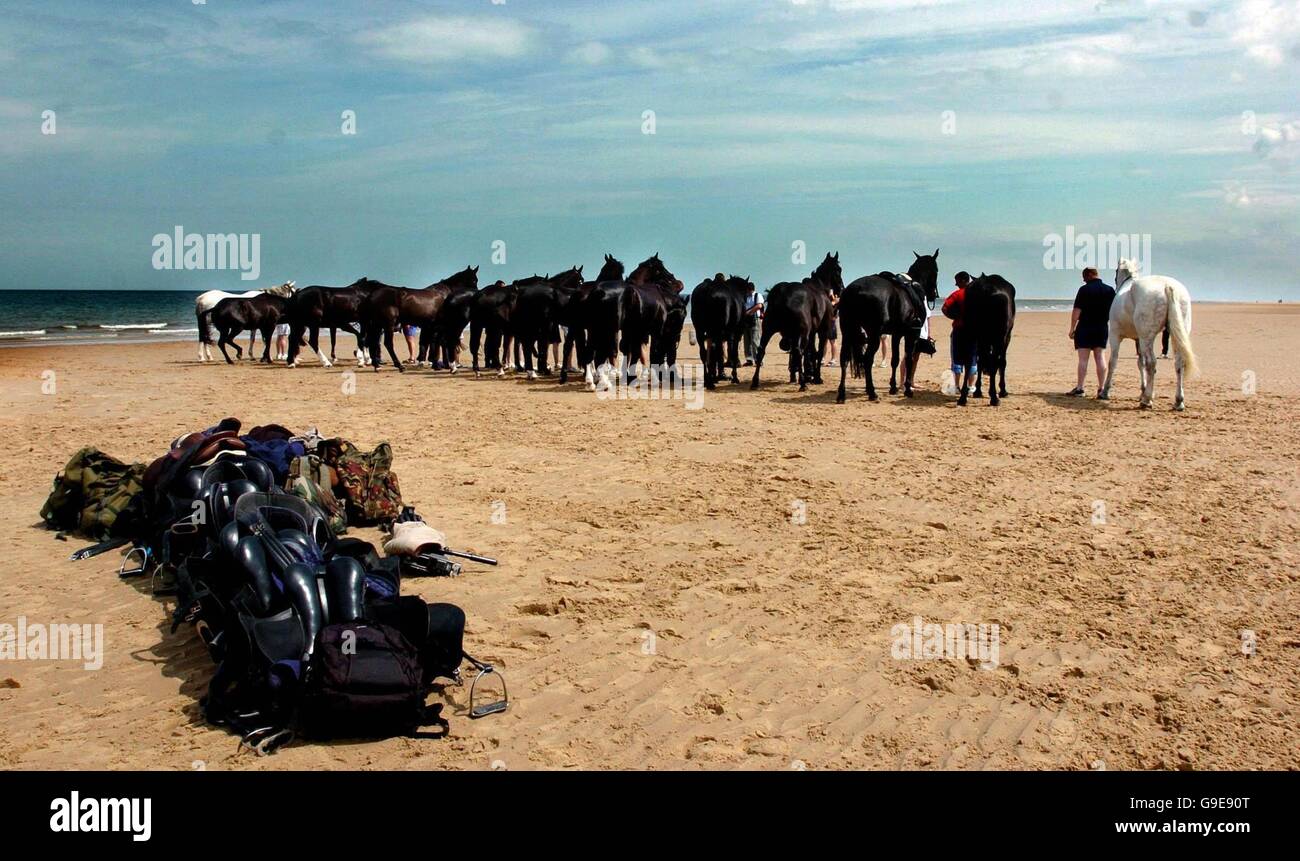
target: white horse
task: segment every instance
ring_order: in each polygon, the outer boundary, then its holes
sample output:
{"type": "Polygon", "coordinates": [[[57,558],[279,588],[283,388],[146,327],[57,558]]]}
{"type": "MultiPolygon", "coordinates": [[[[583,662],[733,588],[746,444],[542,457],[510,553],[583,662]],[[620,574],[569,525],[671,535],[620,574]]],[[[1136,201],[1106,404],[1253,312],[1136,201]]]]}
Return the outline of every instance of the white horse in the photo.
{"type": "Polygon", "coordinates": [[[1109,316],[1110,361],[1104,385],[1098,397],[1103,400],[1108,400],[1122,340],[1128,338],[1137,341],[1138,364],[1142,386],[1140,408],[1151,409],[1157,364],[1154,343],[1164,328],[1168,327],[1175,353],[1176,387],[1174,410],[1184,411],[1184,376],[1198,373],[1197,364],[1190,339],[1191,325],[1191,298],[1185,286],[1174,278],[1153,275],[1140,276],[1138,264],[1130,260],[1121,258],[1115,274],[1116,293],[1109,316]]]}
{"type": "MultiPolygon", "coordinates": [[[[195,310],[198,328],[199,344],[198,358],[200,362],[213,359],[209,322],[212,312],[220,301],[229,298],[250,298],[266,293],[279,296],[288,297],[293,294],[295,282],[291,280],[279,285],[267,288],[261,288],[240,293],[234,293],[218,290],[209,290],[196,297],[195,310]]],[[[252,356],[254,332],[250,332],[250,359],[252,356]]]]}

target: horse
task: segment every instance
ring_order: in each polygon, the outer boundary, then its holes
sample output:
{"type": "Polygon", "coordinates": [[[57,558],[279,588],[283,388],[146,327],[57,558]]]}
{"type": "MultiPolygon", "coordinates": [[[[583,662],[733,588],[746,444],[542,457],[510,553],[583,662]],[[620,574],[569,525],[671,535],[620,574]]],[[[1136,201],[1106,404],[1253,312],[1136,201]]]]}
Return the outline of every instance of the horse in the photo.
{"type": "Polygon", "coordinates": [[[933,255],[920,255],[914,251],[914,259],[906,275],[884,272],[857,279],[845,287],[839,306],[841,329],[841,379],[836,403],[844,403],[846,398],[846,374],[851,368],[855,377],[866,375],[865,388],[870,401],[878,400],[873,378],[874,359],[882,337],[891,335],[893,348],[889,394],[896,394],[900,340],[904,347],[903,387],[906,397],[912,398],[917,342],[928,319],[927,304],[932,308],[937,299],[937,248],[933,255]]]}
{"type": "Polygon", "coordinates": [[[453,375],[458,371],[462,335],[469,321],[473,304],[479,293],[477,289],[462,286],[447,297],[433,326],[421,329],[420,359],[427,358],[433,367],[445,366],[453,375]]]}
{"type": "Polygon", "coordinates": [[[601,268],[595,280],[582,283],[570,298],[560,308],[559,321],[565,332],[559,377],[560,384],[567,383],[571,359],[576,359],[580,365],[584,364],[583,357],[588,354],[587,346],[586,307],[591,294],[600,284],[622,281],[625,270],[624,264],[606,252],[601,268]]]}
{"type": "Polygon", "coordinates": [[[487,342],[483,343],[484,366],[488,368],[497,367],[498,376],[504,376],[511,357],[513,339],[511,333],[510,322],[520,290],[527,285],[541,283],[547,280],[547,276],[535,275],[508,284],[500,281],[475,294],[470,309],[470,345],[473,372],[477,378],[480,374],[479,349],[485,333],[487,342]]]}
{"type": "MultiPolygon", "coordinates": [[[[199,344],[198,357],[200,362],[213,359],[209,323],[211,313],[220,301],[231,298],[253,298],[264,293],[287,297],[293,295],[295,282],[291,280],[276,286],[247,291],[243,293],[234,293],[218,290],[210,290],[200,294],[195,300],[195,311],[198,329],[199,344]]],[[[250,355],[253,345],[250,339],[250,355]]]]}
{"type": "Polygon", "coordinates": [[[727,349],[730,368],[730,382],[738,385],[739,345],[749,319],[745,314],[745,303],[756,288],[749,279],[735,276],[727,277],[719,273],[712,278],[702,281],[691,293],[690,314],[704,371],[704,384],[706,389],[714,389],[724,373],[724,344],[727,349]]]}
{"type": "Polygon", "coordinates": [[[1116,295],[1110,309],[1109,324],[1110,361],[1104,385],[1098,395],[1100,400],[1108,400],[1122,339],[1130,338],[1137,342],[1138,364],[1142,390],[1139,405],[1143,410],[1152,408],[1156,369],[1155,340],[1167,325],[1175,352],[1176,390],[1173,410],[1185,410],[1184,387],[1185,375],[1197,375],[1198,363],[1191,344],[1191,300],[1187,288],[1177,280],[1166,276],[1140,276],[1138,264],[1128,259],[1120,259],[1115,275],[1116,295]]]}
{"type": "Polygon", "coordinates": [[[378,372],[380,360],[379,348],[381,337],[395,368],[402,373],[405,369],[393,348],[393,330],[400,325],[430,326],[435,324],[439,311],[448,296],[463,289],[476,289],[478,267],[472,266],[420,290],[386,285],[375,288],[359,307],[359,315],[374,370],[378,372]]]}
{"type": "MultiPolygon", "coordinates": [[[[961,331],[964,338],[973,339],[979,369],[976,384],[976,397],[979,392],[979,376],[989,374],[989,406],[999,406],[999,397],[1007,397],[1005,374],[1006,355],[1015,321],[1015,287],[1000,276],[982,274],[966,287],[962,311],[961,331]],[[996,385],[1000,374],[1000,385],[996,385]]],[[[968,365],[964,370],[958,406],[966,406],[971,373],[968,365]]]]}
{"type": "Polygon", "coordinates": [[[685,285],[664,267],[657,253],[640,263],[626,279],[613,279],[589,284],[573,313],[583,333],[583,344],[578,357],[588,391],[607,390],[613,386],[609,372],[620,365],[620,352],[628,352],[627,369],[631,368],[630,351],[635,344],[638,350],[652,341],[657,329],[661,339],[664,334],[659,327],[668,320],[668,310],[677,307],[680,302],[667,300],[666,296],[678,297],[685,285]],[[642,297],[625,299],[627,292],[638,287],[654,288],[645,293],[655,303],[661,303],[665,313],[654,319],[640,315],[649,310],[642,297]],[[639,328],[634,332],[626,325],[625,312],[634,307],[639,315],[634,325],[639,328]]]}
{"type": "Polygon", "coordinates": [[[356,338],[358,364],[364,364],[365,339],[359,327],[354,325],[359,319],[360,306],[373,290],[385,284],[363,277],[345,287],[339,288],[316,285],[306,287],[296,293],[291,311],[288,365],[297,368],[304,332],[308,333],[308,343],[324,367],[330,367],[336,360],[336,331],[341,327],[356,338]],[[329,329],[331,351],[328,359],[319,351],[319,331],[323,326],[329,329]]]}
{"type": "Polygon", "coordinates": [[[760,338],[755,357],[755,369],[750,388],[755,391],[759,388],[761,368],[767,343],[778,331],[781,336],[780,347],[789,350],[790,382],[798,380],[801,392],[806,391],[808,383],[821,384],[821,357],[834,320],[834,300],[840,297],[844,288],[838,252],[827,255],[810,277],[798,282],[782,282],[775,285],[768,293],[760,338]]]}
{"type": "Polygon", "coordinates": [[[550,375],[550,370],[547,364],[547,349],[550,344],[561,342],[559,327],[564,310],[583,286],[582,266],[576,266],[556,276],[522,286],[519,291],[510,320],[511,332],[516,342],[522,346],[525,370],[530,381],[539,375],[550,375]],[[536,353],[538,368],[534,369],[534,353],[536,353]]]}
{"type": "Polygon", "coordinates": [[[668,271],[657,253],[637,266],[628,278],[620,299],[621,328],[618,347],[624,357],[628,383],[634,378],[634,366],[649,359],[650,348],[656,340],[662,341],[668,334],[665,329],[671,311],[678,310],[684,313],[685,305],[679,298],[685,285],[668,271]]]}
{"type": "Polygon", "coordinates": [[[260,331],[264,341],[264,349],[261,362],[271,364],[270,351],[272,329],[289,316],[292,299],[267,292],[249,298],[235,297],[221,300],[210,313],[212,324],[219,333],[218,347],[229,364],[234,364],[226,350],[226,344],[232,344],[237,352],[237,357],[242,359],[242,350],[234,339],[242,330],[260,331]]]}

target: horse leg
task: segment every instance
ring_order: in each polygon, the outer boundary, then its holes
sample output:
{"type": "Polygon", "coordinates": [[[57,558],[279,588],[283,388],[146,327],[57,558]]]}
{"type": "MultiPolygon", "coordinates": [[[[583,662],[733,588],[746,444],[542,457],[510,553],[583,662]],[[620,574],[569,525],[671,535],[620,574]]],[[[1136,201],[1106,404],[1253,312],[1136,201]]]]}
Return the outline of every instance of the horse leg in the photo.
{"type": "Polygon", "coordinates": [[[1005,376],[1006,368],[1006,345],[1004,345],[999,358],[998,369],[1000,376],[999,396],[1003,398],[1007,397],[1008,393],[1005,376]]]}
{"type": "Polygon", "coordinates": [[[238,358],[242,358],[242,354],[240,354],[238,345],[229,337],[230,333],[227,329],[219,329],[219,336],[217,344],[225,359],[228,364],[234,364],[229,355],[226,349],[226,344],[231,344],[236,349],[238,358]]]}
{"type": "Polygon", "coordinates": [[[1109,328],[1109,340],[1110,352],[1108,365],[1104,383],[1101,390],[1097,396],[1099,400],[1109,400],[1111,386],[1120,350],[1120,336],[1116,326],[1112,325],[1109,328]]]}
{"type": "Polygon", "coordinates": [[[905,397],[913,398],[914,373],[916,356],[916,337],[909,335],[904,338],[904,354],[903,383],[905,397]]]}
{"type": "Polygon", "coordinates": [[[1181,354],[1175,350],[1175,366],[1176,378],[1175,401],[1173,408],[1176,412],[1185,410],[1184,390],[1184,366],[1181,354]]]}
{"type": "Polygon", "coordinates": [[[991,368],[986,369],[981,367],[978,372],[981,375],[988,372],[989,378],[989,405],[995,407],[999,405],[999,394],[996,386],[999,364],[997,360],[993,359],[991,368]]]}
{"type": "Polygon", "coordinates": [[[384,346],[393,362],[395,368],[400,372],[404,372],[405,369],[396,354],[394,347],[394,332],[393,327],[389,325],[385,325],[383,335],[384,346]]]}
{"type": "Polygon", "coordinates": [[[755,368],[754,374],[750,385],[751,390],[758,390],[760,381],[760,373],[767,344],[775,333],[775,330],[768,330],[766,321],[770,318],[764,318],[763,328],[760,334],[759,342],[754,356],[755,368]]]}
{"type": "MultiPolygon", "coordinates": [[[[898,390],[897,379],[897,374],[900,360],[899,347],[901,336],[897,335],[892,335],[891,365],[890,383],[889,394],[896,395],[898,390]]],[[[906,373],[906,367],[903,372],[906,373]]]]}
{"type": "Polygon", "coordinates": [[[881,333],[868,334],[867,353],[865,365],[865,389],[870,401],[878,401],[878,395],[874,385],[873,375],[876,355],[880,347],[882,337],[881,333]]]}
{"type": "Polygon", "coordinates": [[[330,359],[326,357],[321,353],[319,345],[319,327],[313,327],[309,335],[309,344],[321,363],[325,367],[331,367],[332,363],[330,359]]]}
{"type": "Polygon", "coordinates": [[[963,407],[967,405],[967,401],[970,381],[970,370],[968,366],[962,368],[962,377],[959,396],[957,405],[963,407]]]}
{"type": "Polygon", "coordinates": [[[1140,407],[1150,409],[1153,405],[1156,370],[1157,364],[1155,356],[1155,346],[1154,337],[1140,339],[1139,346],[1140,350],[1139,355],[1145,369],[1143,380],[1143,395],[1140,407]]]}

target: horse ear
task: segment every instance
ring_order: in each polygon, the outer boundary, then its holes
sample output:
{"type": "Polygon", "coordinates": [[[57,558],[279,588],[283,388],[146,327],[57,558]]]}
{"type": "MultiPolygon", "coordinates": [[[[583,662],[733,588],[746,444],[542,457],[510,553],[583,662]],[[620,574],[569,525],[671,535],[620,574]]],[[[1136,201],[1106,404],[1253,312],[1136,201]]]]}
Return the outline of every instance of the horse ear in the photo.
{"type": "Polygon", "coordinates": [[[914,257],[918,259],[920,259],[921,255],[918,253],[914,251],[914,257]]]}
{"type": "Polygon", "coordinates": [[[934,251],[933,258],[936,259],[939,255],[939,248],[936,248],[935,253],[934,251]]]}
{"type": "Polygon", "coordinates": [[[834,255],[834,259],[838,261],[840,256],[839,252],[837,251],[834,255]]]}

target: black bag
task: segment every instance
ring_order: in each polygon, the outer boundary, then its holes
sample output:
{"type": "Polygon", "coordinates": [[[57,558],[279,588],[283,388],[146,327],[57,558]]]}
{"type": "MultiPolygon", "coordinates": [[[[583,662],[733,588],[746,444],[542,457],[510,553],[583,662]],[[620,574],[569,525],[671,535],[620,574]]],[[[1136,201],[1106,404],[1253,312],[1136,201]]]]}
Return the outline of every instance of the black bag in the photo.
{"type": "Polygon", "coordinates": [[[438,723],[446,734],[447,724],[440,717],[440,704],[428,710],[423,703],[427,692],[418,651],[400,631],[383,623],[347,622],[328,625],[318,635],[306,689],[299,715],[300,726],[305,734],[317,737],[381,737],[411,734],[423,724],[438,723]]]}

